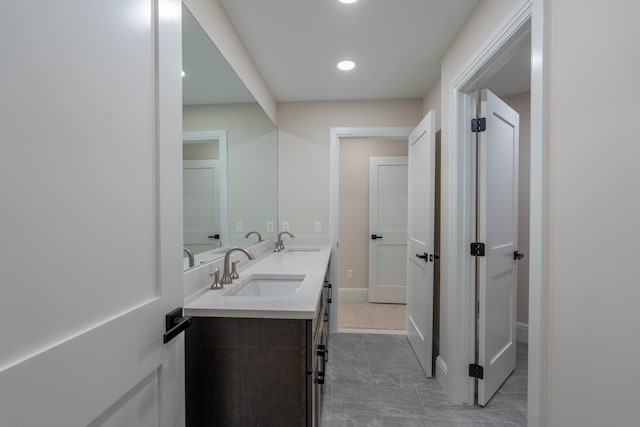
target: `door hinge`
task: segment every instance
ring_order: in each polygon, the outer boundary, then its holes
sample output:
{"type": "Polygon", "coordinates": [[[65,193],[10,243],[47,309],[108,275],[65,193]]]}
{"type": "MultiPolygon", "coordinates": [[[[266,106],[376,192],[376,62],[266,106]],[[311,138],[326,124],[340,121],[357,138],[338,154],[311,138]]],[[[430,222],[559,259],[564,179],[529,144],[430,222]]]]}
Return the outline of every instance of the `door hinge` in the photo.
{"type": "Polygon", "coordinates": [[[470,249],[471,256],[485,256],[485,244],[483,243],[478,242],[474,242],[472,243],[471,244],[471,251],[470,249]]]}
{"type": "Polygon", "coordinates": [[[470,364],[469,367],[469,376],[473,378],[483,379],[484,377],[484,370],[482,366],[477,364],[470,364]]]}
{"type": "Polygon", "coordinates": [[[486,118],[475,118],[471,120],[471,131],[475,133],[478,132],[482,132],[486,130],[486,118]]]}

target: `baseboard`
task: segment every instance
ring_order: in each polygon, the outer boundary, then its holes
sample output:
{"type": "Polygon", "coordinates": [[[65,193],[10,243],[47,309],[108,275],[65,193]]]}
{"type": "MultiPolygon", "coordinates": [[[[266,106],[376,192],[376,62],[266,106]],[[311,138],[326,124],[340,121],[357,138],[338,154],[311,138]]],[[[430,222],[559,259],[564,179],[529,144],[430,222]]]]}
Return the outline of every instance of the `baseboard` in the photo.
{"type": "Polygon", "coordinates": [[[528,323],[518,322],[516,324],[516,338],[517,342],[526,343],[528,344],[528,323]]]}
{"type": "Polygon", "coordinates": [[[368,300],[368,289],[364,288],[339,288],[339,301],[346,301],[367,302],[368,300]]]}
{"type": "Polygon", "coordinates": [[[440,357],[442,356],[437,356],[435,366],[435,377],[444,392],[447,393],[448,389],[447,370],[447,365],[445,361],[440,357]]]}

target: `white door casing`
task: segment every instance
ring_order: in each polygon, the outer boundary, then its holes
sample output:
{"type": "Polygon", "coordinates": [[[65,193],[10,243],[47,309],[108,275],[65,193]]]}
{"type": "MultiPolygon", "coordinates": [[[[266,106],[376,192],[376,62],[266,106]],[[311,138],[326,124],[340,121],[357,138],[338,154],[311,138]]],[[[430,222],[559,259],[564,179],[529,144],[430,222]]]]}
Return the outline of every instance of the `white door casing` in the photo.
{"type": "Polygon", "coordinates": [[[435,111],[431,110],[409,136],[409,160],[408,171],[409,181],[408,192],[409,196],[408,201],[407,293],[407,337],[427,377],[432,377],[433,306],[434,252],[435,166],[435,111]]]}
{"type": "Polygon", "coordinates": [[[478,380],[478,403],[484,406],[516,367],[516,261],[513,253],[517,251],[519,132],[519,114],[487,89],[481,93],[481,117],[486,118],[486,131],[480,132],[478,172],[478,241],[485,243],[485,256],[477,256],[479,287],[478,344],[479,348],[478,363],[484,368],[484,379],[478,380]]]}
{"type": "Polygon", "coordinates": [[[183,165],[183,188],[184,210],[184,244],[211,245],[219,246],[221,241],[208,237],[220,233],[220,185],[218,160],[184,160],[183,165]]]}
{"type": "Polygon", "coordinates": [[[0,280],[2,284],[0,340],[0,426],[84,426],[89,425],[184,426],[184,340],[181,336],[164,345],[165,313],[182,304],[181,90],[180,1],[115,0],[85,5],[81,2],[7,2],[0,13],[0,54],[7,63],[0,84],[0,116],[3,138],[0,148],[0,280]]]}
{"type": "Polygon", "coordinates": [[[370,157],[369,182],[369,302],[388,303],[406,303],[406,265],[407,243],[407,210],[408,206],[407,191],[408,178],[407,173],[407,156],[387,156],[385,157],[370,157]]]}

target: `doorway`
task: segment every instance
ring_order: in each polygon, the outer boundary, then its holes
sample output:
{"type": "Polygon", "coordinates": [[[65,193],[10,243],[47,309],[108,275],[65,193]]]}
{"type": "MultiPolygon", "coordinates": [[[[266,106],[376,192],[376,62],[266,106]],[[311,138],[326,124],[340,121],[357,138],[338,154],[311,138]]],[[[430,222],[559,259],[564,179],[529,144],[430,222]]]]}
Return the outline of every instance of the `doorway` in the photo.
{"type": "Polygon", "coordinates": [[[339,234],[340,250],[338,260],[338,292],[341,297],[338,304],[338,328],[339,332],[404,333],[406,326],[406,276],[405,272],[406,232],[406,196],[407,186],[406,169],[407,139],[350,138],[342,141],[339,148],[340,162],[339,201],[339,234]],[[398,203],[404,193],[404,204],[397,213],[398,203]]]}

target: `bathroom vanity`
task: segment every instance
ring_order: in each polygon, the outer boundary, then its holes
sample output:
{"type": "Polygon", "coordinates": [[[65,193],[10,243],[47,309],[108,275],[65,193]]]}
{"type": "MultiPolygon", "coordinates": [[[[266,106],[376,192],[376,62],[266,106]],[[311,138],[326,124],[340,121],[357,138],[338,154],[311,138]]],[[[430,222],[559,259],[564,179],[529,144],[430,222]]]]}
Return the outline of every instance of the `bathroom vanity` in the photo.
{"type": "Polygon", "coordinates": [[[185,306],[184,314],[192,317],[193,323],[186,333],[186,400],[187,426],[247,426],[251,425],[272,426],[319,426],[321,414],[325,369],[328,358],[327,350],[332,288],[328,281],[329,247],[287,248],[284,252],[270,254],[242,271],[239,279],[221,290],[206,290],[185,306]]]}

